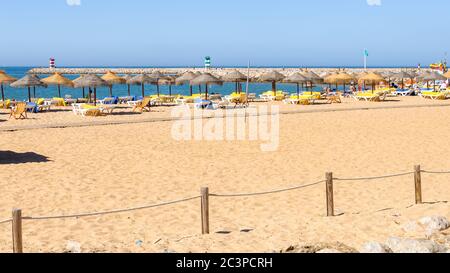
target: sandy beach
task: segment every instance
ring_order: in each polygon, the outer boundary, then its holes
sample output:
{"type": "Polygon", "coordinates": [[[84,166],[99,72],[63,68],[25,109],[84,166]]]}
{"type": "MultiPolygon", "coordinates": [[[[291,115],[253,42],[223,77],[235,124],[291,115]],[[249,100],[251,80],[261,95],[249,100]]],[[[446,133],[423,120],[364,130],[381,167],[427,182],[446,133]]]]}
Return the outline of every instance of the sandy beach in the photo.
{"type": "MultiPolygon", "coordinates": [[[[0,220],[9,218],[13,207],[22,208],[24,216],[47,216],[102,211],[153,204],[200,195],[200,187],[209,187],[211,193],[223,194],[265,191],[306,184],[323,180],[327,171],[332,171],[338,178],[375,176],[413,171],[413,165],[421,164],[424,170],[450,170],[449,122],[450,102],[424,100],[417,97],[404,97],[379,103],[361,102],[345,99],[342,104],[306,106],[280,105],[280,146],[276,152],[261,152],[259,142],[243,141],[175,141],[171,136],[172,121],[169,107],[154,108],[151,113],[131,115],[127,109],[119,109],[115,115],[95,118],[82,118],[63,108],[47,113],[31,114],[30,119],[22,121],[8,120],[7,111],[0,110],[0,164],[1,178],[0,220]],[[24,158],[19,153],[35,153],[24,158]]],[[[326,217],[325,188],[323,184],[294,191],[251,197],[210,197],[211,235],[201,235],[200,199],[158,208],[101,216],[36,221],[24,220],[23,227],[24,248],[25,252],[64,252],[68,241],[79,241],[84,252],[279,252],[297,244],[341,242],[357,249],[367,241],[384,241],[391,236],[406,236],[402,224],[429,215],[450,216],[448,175],[423,174],[424,205],[414,205],[414,181],[412,175],[373,181],[340,181],[335,183],[335,201],[336,217],[326,217]]],[[[0,252],[12,252],[11,224],[1,224],[0,229],[0,252]]],[[[409,237],[421,236],[413,233],[409,237]]]]}

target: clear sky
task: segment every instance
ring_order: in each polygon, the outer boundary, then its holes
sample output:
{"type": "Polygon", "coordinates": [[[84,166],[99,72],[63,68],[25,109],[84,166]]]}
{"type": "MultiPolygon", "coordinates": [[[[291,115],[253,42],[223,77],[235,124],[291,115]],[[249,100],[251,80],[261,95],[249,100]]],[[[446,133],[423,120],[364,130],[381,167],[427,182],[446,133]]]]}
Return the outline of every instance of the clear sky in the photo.
{"type": "Polygon", "coordinates": [[[2,0],[0,19],[2,30],[2,38],[0,42],[0,66],[24,65],[37,66],[47,66],[49,57],[56,57],[58,66],[171,66],[176,65],[201,66],[205,55],[213,56],[213,65],[246,65],[249,58],[253,65],[306,66],[362,66],[364,48],[369,49],[369,66],[429,64],[441,60],[450,47],[450,39],[447,15],[450,11],[450,1],[444,0],[241,0],[80,0],[2,0]]]}

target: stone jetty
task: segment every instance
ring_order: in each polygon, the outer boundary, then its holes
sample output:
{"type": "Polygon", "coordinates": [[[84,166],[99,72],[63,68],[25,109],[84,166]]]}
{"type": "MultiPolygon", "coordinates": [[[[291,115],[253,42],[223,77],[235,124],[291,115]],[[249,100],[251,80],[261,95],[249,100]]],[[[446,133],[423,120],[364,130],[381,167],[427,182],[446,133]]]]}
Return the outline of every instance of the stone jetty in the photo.
{"type": "MultiPolygon", "coordinates": [[[[164,74],[171,75],[179,75],[189,71],[209,72],[219,76],[222,76],[233,70],[237,70],[246,75],[247,73],[247,68],[212,68],[207,70],[204,68],[191,68],[185,67],[187,68],[34,68],[29,71],[29,73],[38,74],[52,74],[56,72],[63,74],[104,74],[109,71],[115,72],[117,74],[150,74],[155,71],[159,71],[164,74]]],[[[275,70],[281,73],[288,75],[295,72],[299,72],[306,69],[304,68],[274,68],[266,67],[262,68],[250,68],[250,76],[253,77],[257,76],[265,72],[275,70]]],[[[320,75],[325,73],[334,72],[339,70],[351,73],[359,73],[365,70],[362,68],[311,68],[313,69],[308,69],[320,75]]],[[[415,68],[370,68],[366,71],[374,71],[382,73],[385,72],[399,72],[403,70],[414,71],[418,70],[415,68]]]]}

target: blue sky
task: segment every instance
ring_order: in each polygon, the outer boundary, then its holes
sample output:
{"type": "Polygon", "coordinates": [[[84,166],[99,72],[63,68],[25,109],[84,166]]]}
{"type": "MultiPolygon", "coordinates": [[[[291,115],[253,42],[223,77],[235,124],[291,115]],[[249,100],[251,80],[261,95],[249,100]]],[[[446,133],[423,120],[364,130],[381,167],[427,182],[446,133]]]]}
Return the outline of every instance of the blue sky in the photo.
{"type": "Polygon", "coordinates": [[[37,66],[46,66],[50,57],[56,57],[58,66],[170,66],[177,65],[200,66],[204,56],[209,55],[213,57],[213,65],[245,65],[250,58],[253,65],[307,66],[333,65],[338,66],[355,66],[362,65],[364,47],[369,49],[369,65],[416,65],[420,62],[424,65],[441,60],[449,49],[450,41],[446,14],[450,9],[450,1],[446,0],[242,0],[173,0],[167,1],[135,0],[2,0],[2,12],[0,16],[0,23],[3,27],[0,45],[0,66],[24,65],[37,66]]]}

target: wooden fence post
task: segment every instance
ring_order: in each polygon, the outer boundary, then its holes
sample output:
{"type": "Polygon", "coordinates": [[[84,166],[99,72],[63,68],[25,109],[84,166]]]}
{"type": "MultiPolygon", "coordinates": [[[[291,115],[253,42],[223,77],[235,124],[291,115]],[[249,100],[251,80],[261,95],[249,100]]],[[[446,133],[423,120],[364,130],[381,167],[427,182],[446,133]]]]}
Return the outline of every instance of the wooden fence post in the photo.
{"type": "Polygon", "coordinates": [[[23,253],[22,236],[22,213],[21,209],[13,209],[12,214],[12,230],[13,248],[13,252],[16,253],[23,253]]]}
{"type": "Polygon", "coordinates": [[[415,168],[414,176],[415,184],[415,198],[416,204],[422,204],[422,188],[421,181],[421,167],[420,165],[416,165],[415,168]]]}
{"type": "Polygon", "coordinates": [[[209,188],[207,187],[203,187],[205,188],[201,188],[201,209],[202,227],[202,234],[209,234],[209,188]]]}
{"type": "Polygon", "coordinates": [[[334,216],[334,201],[333,182],[333,174],[332,172],[328,172],[327,174],[326,172],[326,189],[327,209],[327,216],[329,217],[334,216]]]}

